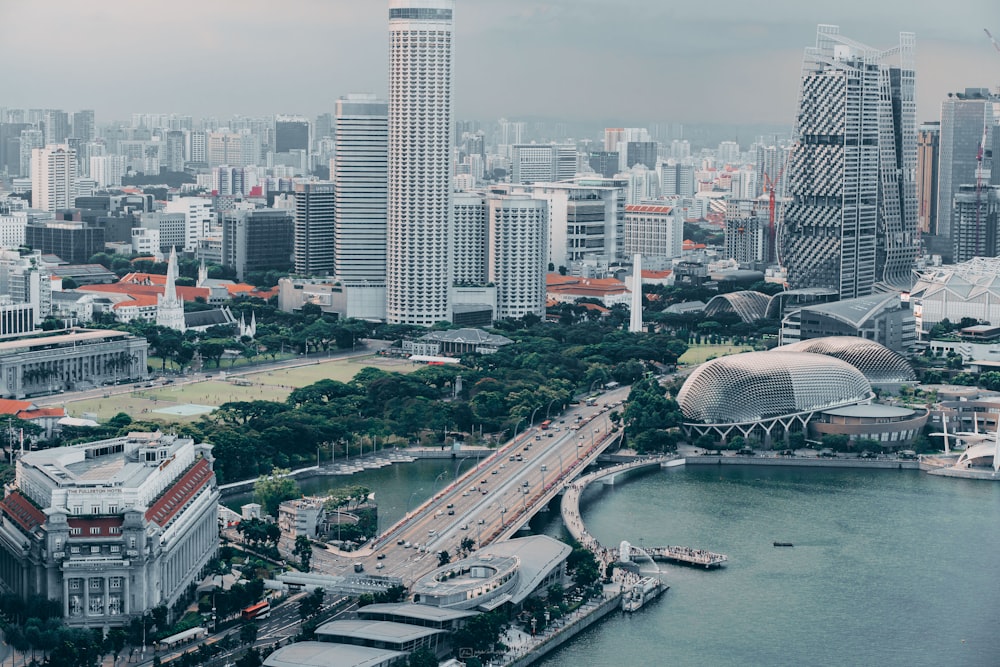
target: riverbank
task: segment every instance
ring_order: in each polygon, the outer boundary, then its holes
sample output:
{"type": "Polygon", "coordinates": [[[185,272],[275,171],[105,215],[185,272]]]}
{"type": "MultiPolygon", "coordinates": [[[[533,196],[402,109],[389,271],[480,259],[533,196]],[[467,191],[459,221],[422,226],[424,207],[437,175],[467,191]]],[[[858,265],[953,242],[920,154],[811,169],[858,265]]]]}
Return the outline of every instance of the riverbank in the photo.
{"type": "MultiPolygon", "coordinates": [[[[347,477],[364,470],[379,468],[399,463],[408,463],[418,459],[459,459],[472,458],[480,460],[490,456],[497,450],[486,447],[467,446],[459,449],[418,447],[400,449],[396,448],[380,450],[374,454],[359,456],[318,466],[310,466],[292,470],[288,475],[298,480],[307,480],[317,477],[341,475],[347,477]]],[[[253,478],[225,484],[219,486],[221,498],[238,495],[252,491],[257,479],[253,478]]]]}

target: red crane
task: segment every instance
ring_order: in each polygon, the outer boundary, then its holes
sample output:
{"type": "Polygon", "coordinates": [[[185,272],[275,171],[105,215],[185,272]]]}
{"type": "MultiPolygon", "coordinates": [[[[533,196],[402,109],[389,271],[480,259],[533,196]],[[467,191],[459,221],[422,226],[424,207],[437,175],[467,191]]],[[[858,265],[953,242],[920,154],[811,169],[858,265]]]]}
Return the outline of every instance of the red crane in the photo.
{"type": "Polygon", "coordinates": [[[770,263],[777,261],[776,242],[775,214],[776,206],[776,189],[780,183],[789,159],[794,148],[787,150],[785,161],[780,168],[776,176],[774,181],[772,181],[766,171],[762,170],[764,181],[763,187],[769,193],[769,215],[768,244],[766,260],[770,263]]]}

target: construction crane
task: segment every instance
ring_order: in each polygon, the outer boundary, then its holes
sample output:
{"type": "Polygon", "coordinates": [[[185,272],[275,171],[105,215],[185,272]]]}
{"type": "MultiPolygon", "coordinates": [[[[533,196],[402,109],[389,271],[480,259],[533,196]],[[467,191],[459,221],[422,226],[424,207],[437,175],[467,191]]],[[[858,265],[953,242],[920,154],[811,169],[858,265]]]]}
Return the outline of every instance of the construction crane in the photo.
{"type": "Polygon", "coordinates": [[[988,29],[984,28],[985,33],[992,43],[995,49],[1000,53],[1000,43],[996,40],[988,29]]]}
{"type": "Polygon", "coordinates": [[[777,262],[778,260],[776,241],[775,210],[776,212],[776,190],[781,181],[782,177],[791,155],[792,149],[788,149],[786,156],[785,161],[780,168],[773,182],[765,170],[762,171],[764,180],[763,188],[768,192],[769,198],[769,213],[768,244],[766,260],[770,263],[777,262]]]}

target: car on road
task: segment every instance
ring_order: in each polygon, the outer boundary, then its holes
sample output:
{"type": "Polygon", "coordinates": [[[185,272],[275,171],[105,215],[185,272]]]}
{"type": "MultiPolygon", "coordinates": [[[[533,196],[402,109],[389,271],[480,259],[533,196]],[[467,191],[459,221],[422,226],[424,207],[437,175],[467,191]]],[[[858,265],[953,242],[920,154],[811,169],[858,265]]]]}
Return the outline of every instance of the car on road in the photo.
{"type": "Polygon", "coordinates": [[[437,517],[443,516],[444,514],[443,510],[438,510],[435,514],[434,516],[437,517]]]}
{"type": "Polygon", "coordinates": [[[455,514],[455,510],[451,509],[453,510],[448,510],[447,514],[450,516],[456,515],[455,514]]]}
{"type": "Polygon", "coordinates": [[[544,464],[540,466],[540,470],[544,472],[545,471],[547,470],[547,466],[544,464]]]}
{"type": "Polygon", "coordinates": [[[488,491],[488,490],[484,488],[481,492],[483,496],[484,495],[487,495],[488,491]]]}
{"type": "Polygon", "coordinates": [[[515,455],[510,455],[509,457],[509,461],[515,461],[515,455]]]}
{"type": "Polygon", "coordinates": [[[429,529],[428,531],[428,535],[431,536],[435,536],[437,533],[438,532],[434,529],[429,529]]]}
{"type": "Polygon", "coordinates": [[[478,524],[480,525],[484,525],[485,524],[485,520],[481,518],[478,520],[478,524]]]}
{"type": "Polygon", "coordinates": [[[469,527],[468,524],[463,524],[459,526],[460,531],[461,530],[468,530],[469,527]]]}
{"type": "Polygon", "coordinates": [[[497,469],[493,469],[495,470],[492,470],[491,474],[494,475],[498,474],[499,471],[497,469]]]}
{"type": "Polygon", "coordinates": [[[401,546],[405,544],[405,540],[401,539],[397,540],[397,545],[399,545],[401,546]]]}
{"type": "Polygon", "coordinates": [[[408,549],[412,547],[412,544],[408,541],[406,541],[403,546],[408,549]]]}
{"type": "Polygon", "coordinates": [[[386,558],[386,554],[385,553],[381,553],[377,555],[377,560],[383,560],[386,558]]]}
{"type": "Polygon", "coordinates": [[[376,564],[376,569],[379,570],[384,568],[385,566],[385,564],[381,562],[380,562],[376,564]]]}
{"type": "Polygon", "coordinates": [[[447,509],[450,509],[454,507],[454,504],[452,503],[448,503],[446,506],[447,509]]]}
{"type": "Polygon", "coordinates": [[[554,434],[550,432],[549,434],[548,432],[548,437],[551,438],[555,437],[554,436],[554,434]]]}
{"type": "Polygon", "coordinates": [[[470,495],[470,491],[468,490],[467,490],[462,493],[463,498],[464,497],[468,497],[470,495]]]}

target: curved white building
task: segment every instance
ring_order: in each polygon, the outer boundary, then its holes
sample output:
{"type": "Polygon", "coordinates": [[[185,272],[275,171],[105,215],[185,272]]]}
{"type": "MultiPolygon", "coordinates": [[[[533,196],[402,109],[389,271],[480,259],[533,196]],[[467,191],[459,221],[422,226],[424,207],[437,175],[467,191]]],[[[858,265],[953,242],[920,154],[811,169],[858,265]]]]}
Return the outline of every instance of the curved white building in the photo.
{"type": "Polygon", "coordinates": [[[452,318],[449,306],[451,239],[451,215],[452,43],[454,0],[390,0],[389,19],[390,40],[389,71],[386,313],[388,323],[427,325],[452,318]]]}

